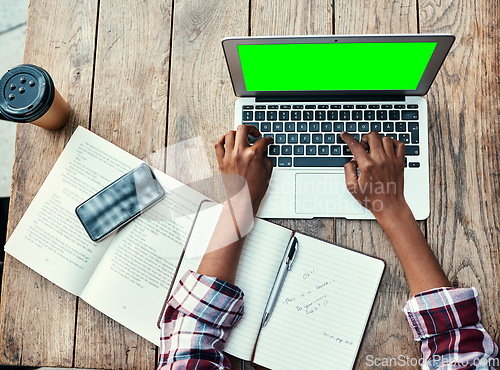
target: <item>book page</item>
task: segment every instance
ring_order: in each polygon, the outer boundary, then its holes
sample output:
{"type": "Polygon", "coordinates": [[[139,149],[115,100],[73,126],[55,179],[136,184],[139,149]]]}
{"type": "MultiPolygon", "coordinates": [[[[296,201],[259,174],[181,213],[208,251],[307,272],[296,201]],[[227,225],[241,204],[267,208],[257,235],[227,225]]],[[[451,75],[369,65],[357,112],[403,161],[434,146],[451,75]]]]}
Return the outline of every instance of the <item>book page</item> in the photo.
{"type": "Polygon", "coordinates": [[[112,240],[113,235],[98,244],[89,238],[74,211],[79,204],[102,188],[142,162],[138,159],[82,127],[78,127],[8,241],[5,247],[5,251],[52,282],[73,294],[80,295],[102,257],[112,240]]]}
{"type": "Polygon", "coordinates": [[[81,297],[92,306],[153,343],[160,346],[160,331],[157,327],[156,323],[172,281],[197,210],[199,205],[206,197],[163,173],[156,171],[154,172],[166,193],[166,198],[119,231],[86,287],[81,297]]]}
{"type": "Polygon", "coordinates": [[[299,244],[297,255],[291,269],[286,278],[276,306],[267,325],[262,329],[257,346],[255,363],[275,369],[295,368],[330,368],[334,362],[336,369],[352,369],[384,268],[383,261],[300,234],[296,234],[299,244]]]}

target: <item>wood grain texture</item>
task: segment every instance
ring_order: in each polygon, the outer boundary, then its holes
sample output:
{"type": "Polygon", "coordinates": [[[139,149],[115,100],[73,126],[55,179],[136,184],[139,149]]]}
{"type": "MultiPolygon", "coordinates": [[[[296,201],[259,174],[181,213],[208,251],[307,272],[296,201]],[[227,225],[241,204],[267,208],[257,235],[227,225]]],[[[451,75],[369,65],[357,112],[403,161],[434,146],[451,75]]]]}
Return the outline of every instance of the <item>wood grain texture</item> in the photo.
{"type": "MultiPolygon", "coordinates": [[[[338,219],[335,223],[335,241],[339,244],[384,259],[386,263],[386,268],[366,330],[355,367],[357,369],[368,369],[367,356],[375,358],[396,358],[400,355],[418,359],[420,354],[417,345],[413,342],[410,330],[402,309],[409,296],[409,289],[402,268],[389,240],[382,229],[376,221],[353,221],[338,219]]],[[[343,0],[335,2],[335,13],[334,22],[336,34],[346,34],[417,33],[417,23],[416,2],[408,0],[401,0],[388,2],[374,1],[350,1],[343,0]]]]}
{"type": "MultiPolygon", "coordinates": [[[[170,0],[149,1],[139,2],[133,0],[117,2],[106,0],[100,0],[91,125],[91,130],[134,155],[147,161],[154,166],[164,170],[164,153],[166,134],[167,105],[172,5],[170,0]]],[[[75,367],[118,369],[151,369],[155,367],[156,346],[96,310],[84,302],[78,301],[75,361],[75,367]]]]}
{"type": "Polygon", "coordinates": [[[384,34],[411,33],[417,33],[417,21],[416,2],[413,0],[404,0],[382,1],[370,0],[366,1],[358,0],[350,1],[338,0],[334,2],[334,30],[335,34],[384,34]]]}
{"type": "Polygon", "coordinates": [[[456,41],[428,94],[430,130],[431,214],[428,220],[428,241],[435,248],[447,274],[454,286],[477,288],[481,305],[482,323],[498,344],[500,340],[500,279],[500,163],[499,159],[500,127],[499,113],[500,95],[499,77],[500,4],[495,0],[463,1],[426,1],[419,1],[420,27],[421,32],[444,32],[456,35],[456,41]]]}
{"type": "Polygon", "coordinates": [[[80,368],[103,369],[154,369],[156,365],[156,346],[123,326],[119,324],[81,300],[79,300],[78,307],[78,314],[75,359],[75,367],[80,368]]]}
{"type": "Polygon", "coordinates": [[[171,15],[172,5],[171,0],[146,1],[140,2],[129,0],[118,3],[110,0],[100,0],[94,89],[92,111],[92,131],[142,159],[156,158],[152,164],[163,170],[163,152],[165,148],[169,65],[170,57],[171,15]]]}
{"type": "MultiPolygon", "coordinates": [[[[58,90],[67,101],[71,110],[69,120],[63,128],[57,131],[48,131],[29,124],[17,124],[16,153],[13,172],[13,182],[8,229],[8,234],[11,234],[46,177],[77,125],[88,126],[97,10],[97,0],[89,1],[70,0],[61,2],[36,1],[29,5],[24,62],[38,65],[46,69],[51,75],[58,90]]],[[[76,298],[48,281],[10,256],[6,255],[0,306],[0,363],[20,365],[72,366],[73,357],[76,298]]]]}
{"type": "Polygon", "coordinates": [[[332,19],[332,2],[324,0],[303,1],[271,0],[252,0],[251,5],[251,36],[297,35],[325,35],[332,34],[333,30],[332,19]]]}
{"type": "Polygon", "coordinates": [[[195,181],[185,175],[196,173],[200,165],[200,162],[183,163],[181,156],[170,156],[167,160],[167,173],[217,201],[224,200],[224,192],[218,169],[214,148],[215,141],[234,126],[234,103],[235,99],[221,44],[223,37],[248,35],[248,0],[221,1],[217,0],[202,0],[184,1],[176,0],[174,4],[174,21],[172,45],[171,80],[169,100],[168,129],[168,143],[169,147],[197,137],[204,145],[196,149],[209,163],[210,171],[195,181]]]}

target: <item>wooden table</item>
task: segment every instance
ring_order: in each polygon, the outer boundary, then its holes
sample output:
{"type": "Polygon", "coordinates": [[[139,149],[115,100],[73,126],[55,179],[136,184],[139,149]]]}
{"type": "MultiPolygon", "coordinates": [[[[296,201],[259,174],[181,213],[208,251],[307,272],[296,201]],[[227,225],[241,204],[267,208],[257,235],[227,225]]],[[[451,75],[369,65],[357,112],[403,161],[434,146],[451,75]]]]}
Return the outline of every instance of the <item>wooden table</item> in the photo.
{"type": "MultiPolygon", "coordinates": [[[[212,143],[233,125],[234,97],[220,42],[223,37],[251,35],[396,33],[438,32],[455,34],[456,42],[428,94],[430,131],[431,217],[420,226],[454,286],[476,286],[479,293],[484,326],[500,342],[499,283],[500,174],[499,67],[499,28],[500,10],[498,0],[480,0],[473,2],[422,0],[415,1],[303,0],[148,0],[144,1],[66,0],[62,1],[32,1],[29,10],[24,62],[43,66],[51,73],[60,92],[67,99],[72,111],[69,121],[63,129],[52,133],[28,124],[18,125],[11,205],[8,230],[11,234],[76,127],[82,125],[137,156],[143,158],[179,141],[198,136],[204,139],[212,170],[217,171],[212,143]]],[[[59,288],[7,255],[0,306],[0,363],[16,365],[124,369],[154,369],[157,352],[155,346],[100,313],[81,300],[59,288]]],[[[410,339],[410,331],[401,309],[410,294],[403,272],[389,241],[376,222],[335,219],[318,219],[310,221],[296,220],[279,222],[306,233],[386,259],[387,267],[358,357],[356,368],[368,368],[366,357],[419,357],[418,345],[410,339]]],[[[215,179],[194,187],[219,201],[222,193],[221,181],[215,179]]],[[[160,154],[154,166],[165,168],[160,154]]],[[[172,174],[183,180],[181,172],[172,174]]]]}

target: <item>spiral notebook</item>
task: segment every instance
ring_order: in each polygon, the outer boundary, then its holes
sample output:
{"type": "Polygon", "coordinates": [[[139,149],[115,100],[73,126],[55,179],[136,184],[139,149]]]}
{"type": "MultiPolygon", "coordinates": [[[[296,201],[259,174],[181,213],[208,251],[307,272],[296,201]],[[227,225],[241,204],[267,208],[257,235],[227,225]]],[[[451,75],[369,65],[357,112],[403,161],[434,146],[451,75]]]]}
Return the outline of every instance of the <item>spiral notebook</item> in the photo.
{"type": "MultiPolygon", "coordinates": [[[[246,237],[235,283],[244,291],[245,312],[242,320],[231,329],[224,351],[235,356],[272,369],[284,369],[306,363],[308,368],[329,368],[333,360],[336,369],[351,369],[354,364],[385,266],[383,260],[295,232],[299,244],[298,253],[284,283],[277,304],[267,325],[260,330],[264,310],[286,247],[294,231],[261,219],[256,219],[254,227],[246,237]]],[[[173,286],[174,290],[178,280],[188,269],[196,271],[215,227],[222,207],[218,204],[203,202],[192,228],[173,286]]]]}

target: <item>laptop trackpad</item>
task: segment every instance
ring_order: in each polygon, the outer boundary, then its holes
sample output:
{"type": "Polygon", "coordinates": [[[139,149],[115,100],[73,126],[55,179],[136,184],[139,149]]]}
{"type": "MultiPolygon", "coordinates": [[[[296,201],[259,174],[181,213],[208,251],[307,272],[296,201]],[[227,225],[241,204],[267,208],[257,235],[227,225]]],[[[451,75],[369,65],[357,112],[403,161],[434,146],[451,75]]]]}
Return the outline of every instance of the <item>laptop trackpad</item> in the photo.
{"type": "Polygon", "coordinates": [[[295,193],[296,199],[295,203],[296,213],[303,214],[311,214],[336,216],[359,215],[364,214],[365,210],[353,197],[346,188],[344,173],[324,174],[297,173],[295,179],[296,190],[295,193]]]}

